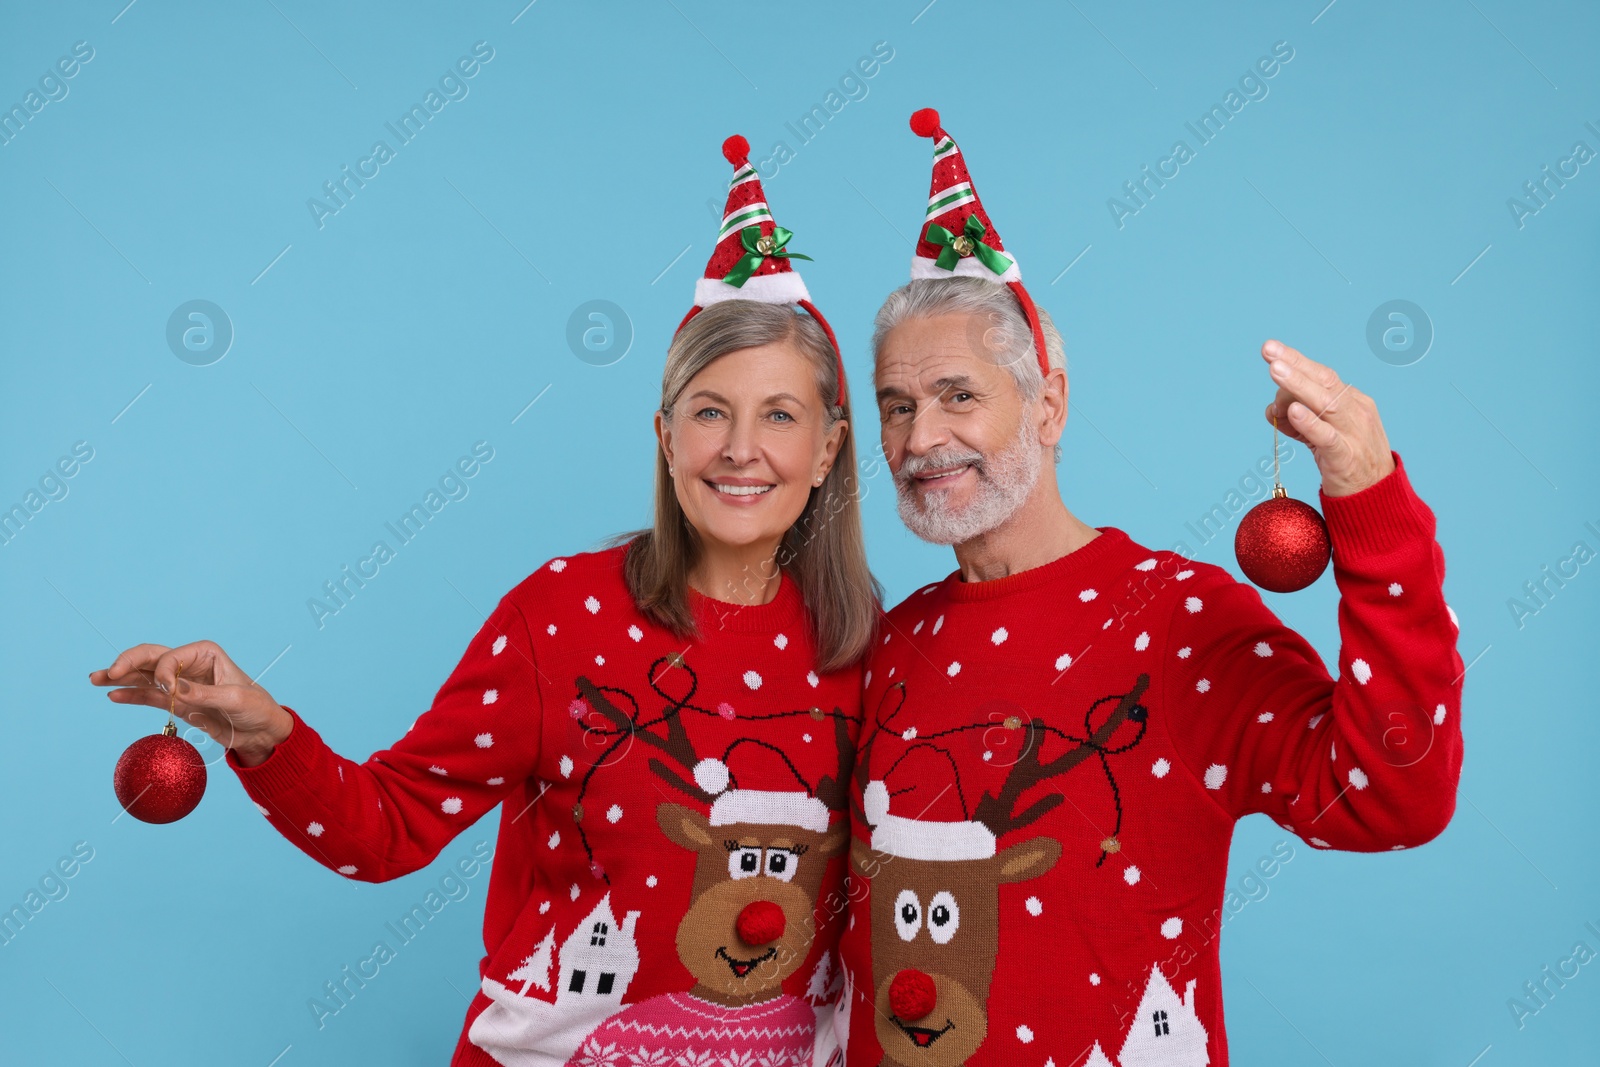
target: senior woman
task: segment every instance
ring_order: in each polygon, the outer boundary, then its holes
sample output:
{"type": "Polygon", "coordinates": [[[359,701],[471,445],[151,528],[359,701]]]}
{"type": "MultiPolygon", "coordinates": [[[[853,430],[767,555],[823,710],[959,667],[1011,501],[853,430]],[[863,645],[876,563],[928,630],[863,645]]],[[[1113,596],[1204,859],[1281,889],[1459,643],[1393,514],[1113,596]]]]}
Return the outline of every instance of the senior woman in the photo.
{"type": "Polygon", "coordinates": [[[322,865],[356,881],[387,881],[426,866],[453,837],[505,802],[486,904],[481,982],[454,1053],[453,1065],[598,1063],[646,1052],[667,1062],[820,1062],[831,1053],[832,1026],[816,1024],[835,1002],[848,777],[860,721],[861,660],[877,624],[880,592],[866,565],[854,485],[855,460],[838,348],[789,259],[741,137],[723,146],[735,168],[723,228],[691,310],[668,349],[659,411],[654,525],[598,549],[548,560],[501,599],[432,703],[401,739],[361,764],[335,754],[296,710],[279,704],[212,642],[134,646],[89,678],[117,702],[164,707],[175,697],[178,714],[228,747],[227,761],[273,827],[322,865]]]}

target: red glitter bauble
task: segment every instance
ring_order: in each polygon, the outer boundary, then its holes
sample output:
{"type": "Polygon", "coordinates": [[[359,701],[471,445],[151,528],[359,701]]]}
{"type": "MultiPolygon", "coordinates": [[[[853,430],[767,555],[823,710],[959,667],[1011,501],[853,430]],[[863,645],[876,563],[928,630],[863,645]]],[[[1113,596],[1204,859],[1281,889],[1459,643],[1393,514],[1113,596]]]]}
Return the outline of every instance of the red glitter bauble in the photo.
{"type": "Polygon", "coordinates": [[[1236,557],[1245,575],[1257,585],[1270,591],[1283,593],[1301,590],[1315,582],[1325,569],[1331,557],[1331,546],[1326,524],[1316,509],[1305,503],[1282,495],[1280,489],[1244,516],[1236,530],[1235,547],[1236,557]]]}
{"type": "Polygon", "coordinates": [[[173,733],[164,732],[141,738],[129,746],[120,757],[114,770],[113,783],[118,801],[127,812],[141,821],[158,824],[173,822],[186,816],[198,805],[206,789],[207,773],[203,758],[192,744],[173,733]]]}

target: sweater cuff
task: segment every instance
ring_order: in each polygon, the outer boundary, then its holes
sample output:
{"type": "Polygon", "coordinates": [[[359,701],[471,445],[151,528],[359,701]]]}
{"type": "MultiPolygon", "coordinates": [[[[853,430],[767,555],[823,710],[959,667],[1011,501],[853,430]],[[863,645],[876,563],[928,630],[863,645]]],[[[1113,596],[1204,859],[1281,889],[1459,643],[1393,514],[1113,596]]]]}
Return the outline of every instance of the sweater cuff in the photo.
{"type": "Polygon", "coordinates": [[[1435,522],[1432,512],[1414,491],[1399,454],[1390,450],[1396,468],[1378,482],[1353,494],[1329,497],[1319,489],[1319,498],[1328,528],[1335,562],[1343,562],[1384,554],[1409,542],[1434,540],[1435,522]]]}
{"type": "Polygon", "coordinates": [[[326,743],[291,707],[279,705],[292,716],[293,724],[288,737],[272,751],[266,759],[253,767],[241,764],[232,748],[226,750],[225,758],[249,793],[265,795],[279,795],[285,792],[316,788],[315,768],[320,754],[327,751],[326,743]]]}

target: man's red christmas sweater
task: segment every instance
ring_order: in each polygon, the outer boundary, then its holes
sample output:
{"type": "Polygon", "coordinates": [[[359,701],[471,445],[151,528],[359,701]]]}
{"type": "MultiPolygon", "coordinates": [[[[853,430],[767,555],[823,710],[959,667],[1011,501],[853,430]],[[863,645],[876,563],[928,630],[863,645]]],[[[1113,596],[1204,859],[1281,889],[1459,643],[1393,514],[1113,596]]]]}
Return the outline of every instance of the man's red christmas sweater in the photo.
{"type": "Polygon", "coordinates": [[[1453,814],[1462,750],[1459,715],[1463,670],[1453,617],[1443,598],[1444,563],[1431,510],[1415,495],[1397,454],[1395,472],[1359,493],[1320,500],[1332,540],[1341,642],[1336,682],[1309,643],[1281,623],[1256,592],[1221,568],[1141,546],[1114,527],[1052,563],[995,580],[966,584],[958,572],[913,594],[892,611],[870,663],[853,794],[857,807],[852,866],[850,921],[844,940],[849,1064],[941,1067],[963,1063],[1183,1067],[1227,1064],[1218,951],[1230,837],[1239,817],[1263,812],[1316,849],[1376,851],[1416,847],[1439,834],[1453,814]]]}
{"type": "Polygon", "coordinates": [[[297,713],[289,738],[256,767],[228,761],[273,827],[319,863],[351,879],[382,882],[420,869],[477,819],[504,802],[486,903],[480,981],[452,1061],[454,1065],[632,1062],[630,1056],[690,1056],[690,1062],[811,1062],[819,1017],[829,1015],[841,981],[833,949],[842,915],[848,769],[861,717],[859,668],[819,675],[802,594],[786,574],[773,601],[745,608],[689,593],[699,638],[686,642],[638,613],[620,573],[626,547],[550,560],[502,598],[426,711],[400,741],[360,763],[336,755],[297,713]]]}

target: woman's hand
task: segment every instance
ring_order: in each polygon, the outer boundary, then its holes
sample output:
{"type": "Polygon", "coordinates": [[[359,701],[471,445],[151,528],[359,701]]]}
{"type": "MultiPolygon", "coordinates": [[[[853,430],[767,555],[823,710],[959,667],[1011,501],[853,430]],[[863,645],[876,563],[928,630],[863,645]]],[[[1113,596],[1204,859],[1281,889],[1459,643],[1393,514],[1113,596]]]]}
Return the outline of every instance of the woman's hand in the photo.
{"type": "Polygon", "coordinates": [[[239,761],[249,767],[260,763],[289,735],[294,721],[288,712],[236,665],[218,645],[210,641],[200,641],[173,648],[155,644],[139,644],[120,653],[109,668],[90,672],[89,679],[96,686],[119,686],[108,691],[108,698],[117,702],[171,709],[176,717],[205,730],[212,739],[234,751],[239,761]]]}

